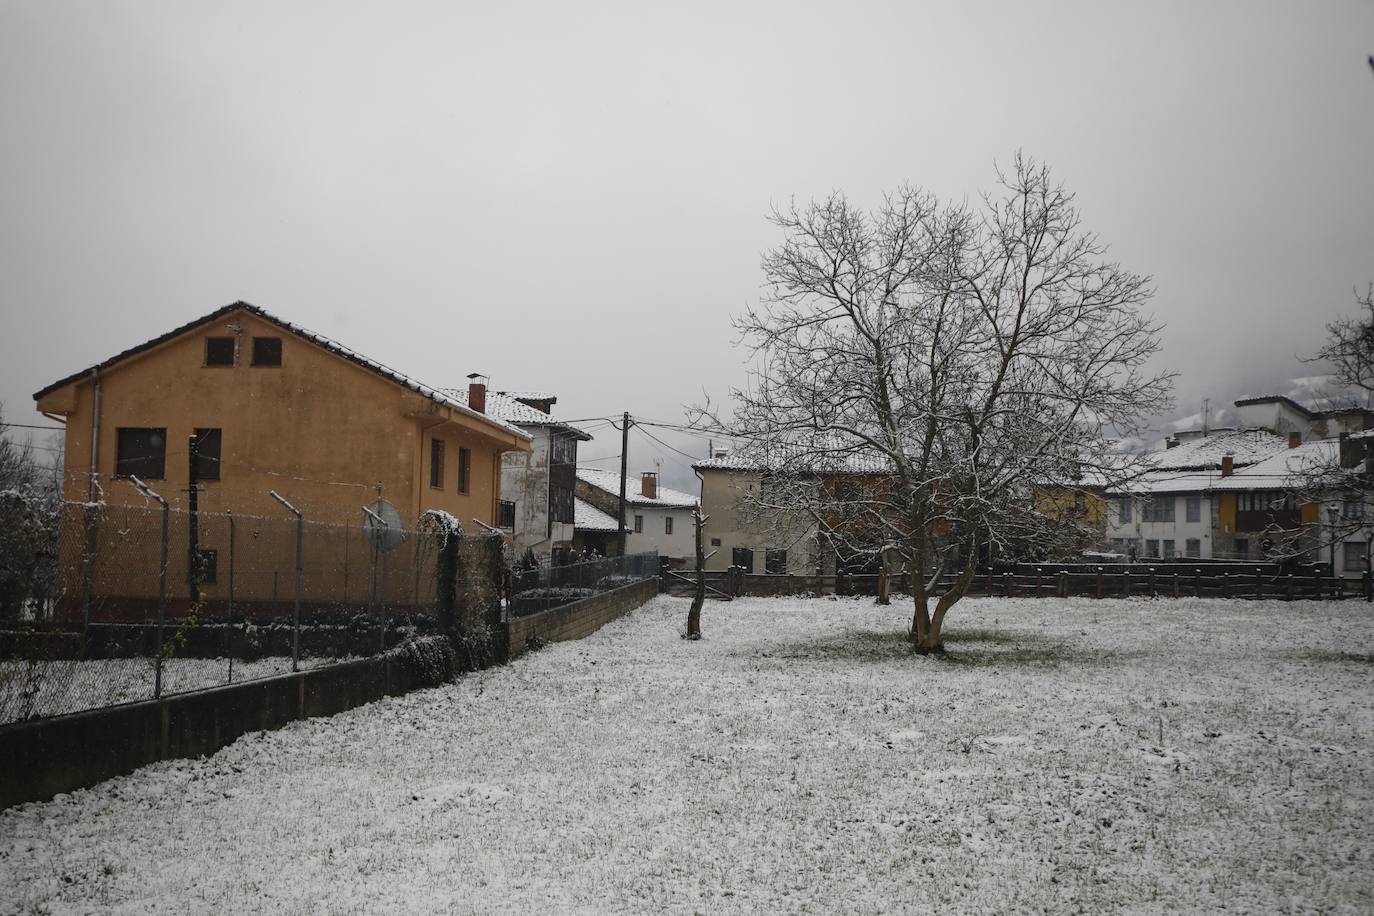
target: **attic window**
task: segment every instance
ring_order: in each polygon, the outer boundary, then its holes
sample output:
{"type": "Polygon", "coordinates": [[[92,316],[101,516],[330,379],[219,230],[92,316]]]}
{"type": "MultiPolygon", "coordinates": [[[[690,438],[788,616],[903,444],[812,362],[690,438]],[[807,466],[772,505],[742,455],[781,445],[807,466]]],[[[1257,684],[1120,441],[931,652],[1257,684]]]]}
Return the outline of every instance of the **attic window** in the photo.
{"type": "Polygon", "coordinates": [[[204,366],[209,367],[232,367],[234,363],[234,337],[223,337],[213,336],[205,338],[205,357],[204,366]]]}
{"type": "Polygon", "coordinates": [[[282,363],[282,342],[280,337],[253,337],[252,365],[258,367],[280,367],[282,363]]]}

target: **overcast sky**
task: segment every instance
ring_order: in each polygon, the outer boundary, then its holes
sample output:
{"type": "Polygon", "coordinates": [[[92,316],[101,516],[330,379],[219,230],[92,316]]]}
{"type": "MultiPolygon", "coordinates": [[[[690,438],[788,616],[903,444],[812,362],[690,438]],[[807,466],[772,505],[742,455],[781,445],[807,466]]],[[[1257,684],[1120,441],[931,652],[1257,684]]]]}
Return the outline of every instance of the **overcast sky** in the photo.
{"type": "MultiPolygon", "coordinates": [[[[684,404],[743,380],[729,318],[760,295],[759,253],[780,240],[765,218],[771,203],[841,191],[865,205],[905,180],[949,197],[974,197],[1018,147],[1050,164],[1123,266],[1155,276],[1154,313],[1167,324],[1161,364],[1179,371],[1179,411],[1279,389],[1315,370],[1295,358],[1319,347],[1325,322],[1354,309],[1352,290],[1374,278],[1374,2],[1293,3],[886,3],[233,3],[0,0],[0,395],[9,421],[40,422],[30,395],[45,384],[239,298],[323,333],[434,385],[462,384],[468,371],[486,372],[497,389],[550,389],[567,419],[630,413],[680,423],[684,404]]],[[[618,435],[604,425],[586,460],[618,453],[618,435]]],[[[685,488],[687,459],[665,452],[664,477],[685,488]]],[[[653,467],[647,440],[634,439],[631,472],[653,467]]],[[[652,431],[684,451],[705,455],[705,443],[652,431]]]]}

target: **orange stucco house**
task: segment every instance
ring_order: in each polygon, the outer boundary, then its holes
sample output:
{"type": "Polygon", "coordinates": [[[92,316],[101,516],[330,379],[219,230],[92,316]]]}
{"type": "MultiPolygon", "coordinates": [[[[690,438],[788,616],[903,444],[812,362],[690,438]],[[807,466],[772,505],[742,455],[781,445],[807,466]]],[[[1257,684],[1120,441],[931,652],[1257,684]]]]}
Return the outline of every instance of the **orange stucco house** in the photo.
{"type": "MultiPolygon", "coordinates": [[[[186,509],[192,436],[197,437],[200,513],[233,513],[235,518],[286,519],[286,512],[269,494],[275,489],[315,524],[359,526],[363,507],[382,497],[397,509],[403,527],[413,527],[426,510],[445,510],[475,531],[472,520],[497,525],[502,453],[530,450],[530,438],[516,427],[483,413],[483,387],[475,385],[469,406],[334,342],[244,302],[236,302],[51,384],[34,394],[38,411],[66,424],[64,497],[72,502],[97,501],[113,507],[148,504],[128,479],[137,475],[177,509],[186,509]]],[[[142,557],[114,562],[93,585],[98,590],[145,595],[155,588],[142,557]]],[[[327,571],[338,566],[337,558],[320,556],[305,564],[317,595],[327,599],[327,571]]],[[[187,554],[173,545],[168,579],[184,582],[187,554]]],[[[324,537],[307,537],[307,549],[328,550],[324,537]]],[[[252,600],[253,582],[240,579],[240,597],[252,600]]],[[[64,580],[74,566],[63,557],[64,580]]],[[[217,546],[207,526],[206,548],[217,546]]],[[[215,599],[215,583],[208,584],[207,597],[215,599]]]]}

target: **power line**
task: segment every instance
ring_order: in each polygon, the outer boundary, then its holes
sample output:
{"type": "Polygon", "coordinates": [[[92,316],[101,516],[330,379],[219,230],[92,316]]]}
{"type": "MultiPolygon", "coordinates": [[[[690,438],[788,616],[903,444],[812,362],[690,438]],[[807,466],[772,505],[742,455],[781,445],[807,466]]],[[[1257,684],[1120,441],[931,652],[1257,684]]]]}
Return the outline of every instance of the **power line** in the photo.
{"type": "Polygon", "coordinates": [[[51,426],[27,424],[20,423],[0,422],[0,427],[31,429],[39,430],[60,431],[66,432],[66,426],[51,426]]]}

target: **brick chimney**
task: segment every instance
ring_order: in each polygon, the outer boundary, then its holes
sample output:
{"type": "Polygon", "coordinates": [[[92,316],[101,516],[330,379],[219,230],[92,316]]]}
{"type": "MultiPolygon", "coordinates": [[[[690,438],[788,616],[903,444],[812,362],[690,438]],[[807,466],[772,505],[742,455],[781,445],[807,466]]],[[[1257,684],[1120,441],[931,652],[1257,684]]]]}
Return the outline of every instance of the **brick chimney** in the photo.
{"type": "Polygon", "coordinates": [[[469,383],[468,402],[468,406],[472,409],[480,413],[485,413],[486,401],[486,385],[484,382],[475,380],[469,383]]]}
{"type": "Polygon", "coordinates": [[[1222,457],[1221,466],[1221,476],[1224,478],[1232,476],[1234,472],[1234,460],[1232,454],[1227,454],[1222,457]]]}
{"type": "Polygon", "coordinates": [[[657,498],[657,472],[643,472],[641,476],[641,494],[644,498],[653,499],[657,498]]]}
{"type": "Polygon", "coordinates": [[[1288,445],[1289,449],[1301,447],[1302,443],[1302,434],[1298,431],[1291,431],[1288,435],[1288,445]]]}

